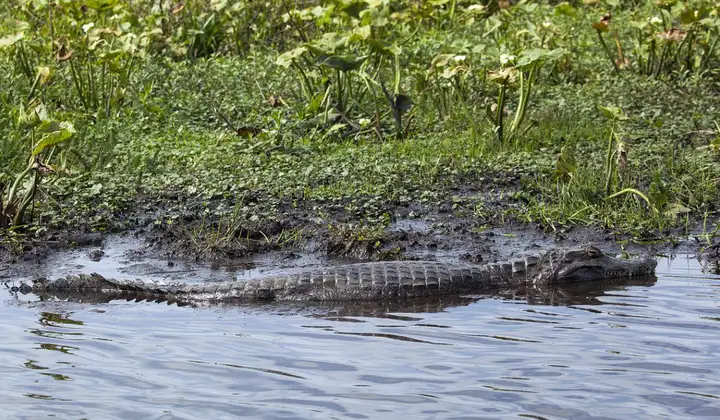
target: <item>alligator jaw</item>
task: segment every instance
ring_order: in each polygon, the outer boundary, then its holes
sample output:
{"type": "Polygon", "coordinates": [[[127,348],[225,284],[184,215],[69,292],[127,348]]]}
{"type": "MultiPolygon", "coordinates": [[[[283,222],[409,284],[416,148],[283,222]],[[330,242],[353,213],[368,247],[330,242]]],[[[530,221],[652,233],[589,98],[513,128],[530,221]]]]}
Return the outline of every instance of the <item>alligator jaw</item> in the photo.
{"type": "Polygon", "coordinates": [[[652,275],[657,265],[657,261],[649,256],[626,260],[611,257],[594,247],[588,246],[580,250],[562,251],[549,252],[542,260],[532,278],[533,283],[553,284],[585,282],[652,275]]]}

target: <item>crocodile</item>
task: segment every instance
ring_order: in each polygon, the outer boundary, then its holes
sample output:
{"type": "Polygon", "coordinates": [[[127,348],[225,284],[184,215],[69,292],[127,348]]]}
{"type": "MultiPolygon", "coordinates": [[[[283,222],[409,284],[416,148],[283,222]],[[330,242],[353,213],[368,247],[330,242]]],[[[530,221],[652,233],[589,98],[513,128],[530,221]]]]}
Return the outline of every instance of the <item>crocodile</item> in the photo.
{"type": "Polygon", "coordinates": [[[268,301],[336,301],[402,299],[432,296],[457,295],[531,286],[536,288],[550,285],[599,281],[617,278],[629,278],[652,275],[657,264],[656,260],[648,256],[625,260],[612,257],[592,246],[584,246],[575,249],[553,250],[541,256],[537,255],[511,261],[481,265],[427,261],[391,261],[359,263],[306,270],[287,275],[269,277],[246,281],[210,282],[201,284],[169,283],[152,281],[107,279],[99,274],[72,275],[54,280],[38,279],[31,284],[22,283],[16,290],[24,294],[31,293],[45,298],[52,297],[90,302],[116,299],[156,301],[181,304],[268,301]]]}

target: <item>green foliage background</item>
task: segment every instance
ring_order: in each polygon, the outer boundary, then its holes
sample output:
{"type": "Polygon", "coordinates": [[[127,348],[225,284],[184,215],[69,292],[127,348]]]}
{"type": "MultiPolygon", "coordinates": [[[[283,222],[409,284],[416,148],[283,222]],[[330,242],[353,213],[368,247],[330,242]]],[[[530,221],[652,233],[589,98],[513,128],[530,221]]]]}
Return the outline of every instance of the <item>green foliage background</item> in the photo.
{"type": "Polygon", "coordinates": [[[0,7],[0,159],[0,223],[10,232],[40,235],[55,229],[82,227],[89,230],[125,229],[141,222],[126,216],[144,214],[160,226],[192,219],[228,227],[223,236],[238,236],[248,224],[278,219],[287,207],[307,206],[319,214],[340,206],[362,225],[387,226],[394,206],[418,202],[431,207],[452,199],[459,215],[472,214],[479,226],[515,219],[555,229],[565,224],[597,225],[640,236],[678,226],[692,227],[692,219],[714,224],[720,196],[719,152],[720,24],[718,5],[708,1],[447,1],[342,0],[257,2],[222,0],[174,2],[162,0],[7,0],[0,7]],[[508,184],[503,179],[515,180],[501,194],[500,206],[489,210],[486,192],[508,184]],[[471,185],[481,193],[459,199],[448,196],[456,185],[471,185]],[[22,200],[9,196],[12,185],[30,202],[21,218],[16,217],[22,200]]]}

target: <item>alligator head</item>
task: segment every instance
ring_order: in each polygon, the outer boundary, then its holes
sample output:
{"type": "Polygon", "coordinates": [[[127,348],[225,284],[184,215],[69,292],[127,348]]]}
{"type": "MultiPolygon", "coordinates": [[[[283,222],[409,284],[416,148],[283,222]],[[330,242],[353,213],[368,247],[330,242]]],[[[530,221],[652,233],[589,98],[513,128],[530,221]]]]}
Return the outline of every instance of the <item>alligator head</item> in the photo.
{"type": "Polygon", "coordinates": [[[547,284],[585,282],[649,275],[653,274],[657,264],[656,260],[648,256],[627,260],[614,258],[605,254],[597,248],[590,246],[566,250],[557,250],[547,253],[539,262],[531,277],[532,282],[536,284],[547,284]]]}

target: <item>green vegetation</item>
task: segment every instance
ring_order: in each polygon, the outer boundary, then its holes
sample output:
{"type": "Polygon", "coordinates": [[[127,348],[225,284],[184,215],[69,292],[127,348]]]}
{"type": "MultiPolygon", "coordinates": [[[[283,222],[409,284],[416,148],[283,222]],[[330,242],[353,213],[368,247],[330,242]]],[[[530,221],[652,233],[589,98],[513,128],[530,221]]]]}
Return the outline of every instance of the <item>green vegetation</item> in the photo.
{"type": "Polygon", "coordinates": [[[237,0],[170,1],[162,0],[7,0],[0,5],[0,157],[0,241],[6,245],[25,238],[45,238],[62,230],[113,231],[148,225],[185,244],[199,256],[234,255],[251,250],[301,243],[319,226],[331,237],[378,251],[397,208],[417,207],[428,213],[449,206],[457,217],[471,217],[477,227],[513,220],[539,224],[552,231],[563,225],[591,225],[637,236],[700,224],[716,233],[720,184],[720,10],[715,2],[698,0],[645,2],[629,0],[539,1],[467,1],[325,0],[252,2],[237,0]],[[453,195],[458,187],[472,193],[453,195]]]}

